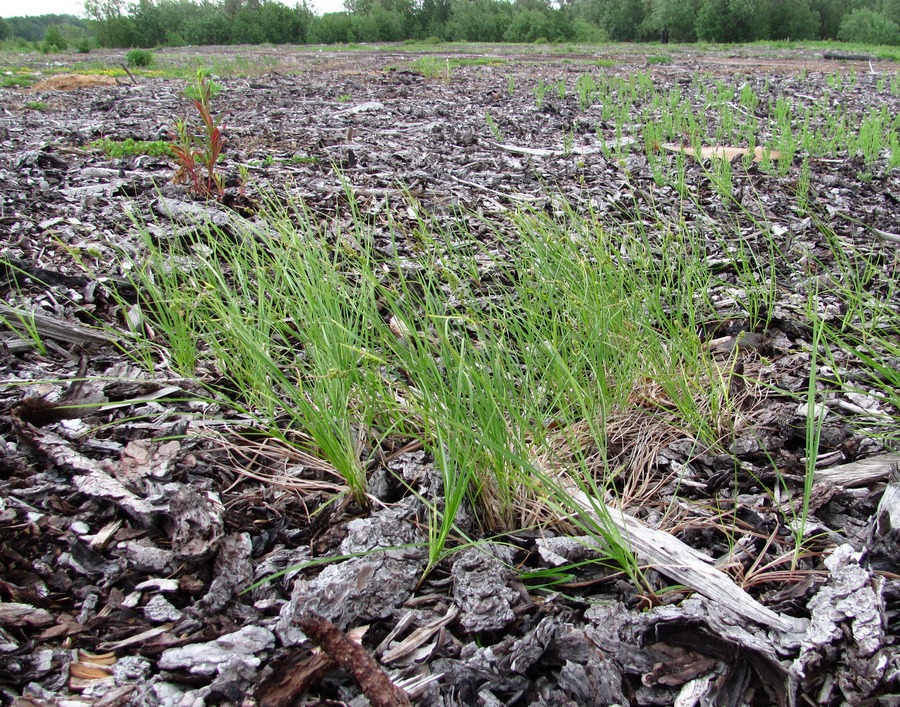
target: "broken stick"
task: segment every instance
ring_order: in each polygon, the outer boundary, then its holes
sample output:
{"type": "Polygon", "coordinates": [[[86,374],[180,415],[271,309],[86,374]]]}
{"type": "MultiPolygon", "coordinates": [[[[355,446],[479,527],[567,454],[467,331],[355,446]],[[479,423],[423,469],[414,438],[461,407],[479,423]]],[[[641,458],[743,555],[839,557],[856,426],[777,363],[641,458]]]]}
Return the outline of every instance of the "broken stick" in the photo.
{"type": "Polygon", "coordinates": [[[328,620],[311,613],[306,613],[297,617],[295,621],[302,631],[315,642],[339,665],[353,675],[372,707],[411,707],[411,703],[406,693],[394,684],[374,658],[360,645],[343,633],[328,620]]]}

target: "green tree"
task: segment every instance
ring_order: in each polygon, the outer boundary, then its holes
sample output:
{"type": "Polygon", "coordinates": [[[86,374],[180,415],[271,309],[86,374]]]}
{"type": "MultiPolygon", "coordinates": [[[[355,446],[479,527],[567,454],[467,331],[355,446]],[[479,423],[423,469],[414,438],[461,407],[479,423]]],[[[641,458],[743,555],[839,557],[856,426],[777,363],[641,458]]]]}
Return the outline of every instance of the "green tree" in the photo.
{"type": "Polygon", "coordinates": [[[232,35],[230,41],[236,44],[261,44],[267,41],[265,29],[261,23],[258,10],[246,8],[239,11],[234,17],[232,21],[232,35]]]}
{"type": "Polygon", "coordinates": [[[165,41],[167,19],[165,9],[162,4],[158,5],[152,0],[139,0],[136,4],[131,7],[131,16],[134,22],[135,41],[134,45],[140,47],[152,47],[164,45],[165,41]]]}
{"type": "Polygon", "coordinates": [[[550,19],[545,13],[535,9],[524,9],[516,12],[504,33],[504,42],[533,42],[539,38],[550,40],[552,31],[550,19]]]}
{"type": "Polygon", "coordinates": [[[244,6],[243,0],[223,0],[222,8],[225,14],[229,19],[233,19],[244,6]]]}
{"type": "Polygon", "coordinates": [[[0,40],[4,40],[8,39],[12,37],[12,30],[8,22],[4,18],[0,17],[0,40]]]}
{"type": "Polygon", "coordinates": [[[854,10],[844,17],[839,28],[838,37],[841,41],[886,45],[900,45],[900,26],[882,15],[871,10],[863,8],[854,10]]]}
{"type": "Polygon", "coordinates": [[[263,28],[265,41],[274,44],[286,44],[297,42],[301,32],[299,17],[296,12],[279,2],[268,0],[261,4],[256,12],[258,24],[263,28]]]}
{"type": "Polygon", "coordinates": [[[767,38],[777,40],[791,39],[795,40],[812,39],[819,36],[821,25],[819,14],[813,10],[809,0],[794,0],[787,2],[780,0],[768,0],[764,12],[768,30],[767,38]]]}
{"type": "Polygon", "coordinates": [[[609,37],[603,29],[584,19],[576,18],[570,24],[573,41],[581,43],[603,43],[609,41],[609,37]]]}
{"type": "Polygon", "coordinates": [[[641,38],[641,29],[645,16],[645,6],[643,0],[607,0],[602,3],[592,3],[595,7],[588,18],[606,31],[610,38],[615,41],[633,41],[641,38]]]}
{"type": "Polygon", "coordinates": [[[85,0],[84,7],[86,16],[91,19],[94,32],[101,46],[112,47],[127,47],[135,45],[135,29],[133,19],[125,14],[125,0],[85,0]]]}
{"type": "Polygon", "coordinates": [[[353,21],[351,15],[345,11],[336,13],[326,13],[318,17],[314,17],[308,28],[307,39],[308,43],[324,44],[347,43],[351,41],[351,34],[353,21]]]}
{"type": "Polygon", "coordinates": [[[810,5],[813,11],[819,15],[820,21],[820,37],[833,39],[837,38],[841,23],[844,17],[853,11],[859,9],[867,9],[875,11],[879,10],[879,0],[810,0],[810,5]]]}
{"type": "Polygon", "coordinates": [[[351,30],[351,40],[358,42],[375,42],[398,41],[407,38],[411,35],[408,16],[399,12],[387,10],[377,5],[367,13],[359,15],[353,15],[351,30]]]}
{"type": "Polygon", "coordinates": [[[296,19],[296,30],[297,34],[294,41],[299,44],[307,43],[308,31],[313,20],[316,16],[305,0],[302,0],[293,7],[293,11],[296,19]]]}
{"type": "Polygon", "coordinates": [[[762,4],[759,0],[702,0],[695,27],[698,38],[705,41],[725,43],[748,42],[766,38],[767,30],[762,4]]]}
{"type": "Polygon", "coordinates": [[[539,39],[543,39],[554,42],[563,41],[570,38],[572,34],[571,25],[566,20],[561,11],[547,9],[543,10],[531,9],[524,9],[515,13],[504,34],[504,41],[513,42],[533,42],[539,39]]]}
{"type": "Polygon", "coordinates": [[[412,0],[344,0],[344,7],[350,14],[363,15],[370,14],[379,9],[387,12],[391,12],[410,17],[413,13],[414,5],[412,0]]]}
{"type": "Polygon", "coordinates": [[[890,21],[900,25],[900,0],[882,0],[881,5],[881,14],[890,21]]]}
{"type": "Polygon", "coordinates": [[[60,25],[64,37],[68,39],[68,34],[71,27],[87,29],[87,22],[73,15],[46,14],[48,15],[6,18],[5,22],[11,31],[11,37],[17,37],[30,42],[38,42],[42,41],[48,28],[54,25],[60,25]]]}
{"type": "Polygon", "coordinates": [[[227,44],[231,40],[232,32],[232,22],[224,13],[219,11],[211,13],[207,12],[201,13],[186,24],[183,31],[184,37],[188,44],[199,45],[227,44]]]}
{"type": "Polygon", "coordinates": [[[494,0],[458,0],[452,6],[450,18],[447,25],[447,38],[455,40],[482,42],[501,42],[506,30],[512,20],[512,6],[507,3],[494,0]]]}
{"type": "Polygon", "coordinates": [[[668,37],[676,41],[689,42],[696,39],[695,26],[700,0],[644,0],[644,18],[642,28],[642,34],[646,37],[657,37],[668,31],[668,37]]]}
{"type": "Polygon", "coordinates": [[[446,26],[450,17],[452,4],[450,0],[422,0],[418,14],[418,21],[425,36],[431,35],[446,38],[446,26]]]}
{"type": "Polygon", "coordinates": [[[59,25],[53,25],[47,28],[41,49],[45,53],[65,51],[68,47],[68,43],[63,36],[59,25]]]}

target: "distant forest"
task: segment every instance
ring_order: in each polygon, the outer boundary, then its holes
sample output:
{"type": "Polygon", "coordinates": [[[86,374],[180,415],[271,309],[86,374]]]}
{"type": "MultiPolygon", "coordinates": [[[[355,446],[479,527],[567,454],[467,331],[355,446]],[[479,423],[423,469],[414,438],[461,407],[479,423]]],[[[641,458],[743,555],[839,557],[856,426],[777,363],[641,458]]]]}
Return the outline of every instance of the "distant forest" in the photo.
{"type": "Polygon", "coordinates": [[[873,44],[900,45],[900,0],[557,0],[352,0],[344,0],[345,11],[316,15],[304,2],[291,7],[272,0],[232,0],[192,2],[188,0],[85,0],[86,20],[64,15],[0,19],[0,40],[39,43],[50,49],[87,48],[92,44],[108,47],[141,47],[224,44],[281,44],[383,42],[409,40],[491,42],[552,42],[652,41],[737,43],[764,40],[832,39],[873,44]]]}

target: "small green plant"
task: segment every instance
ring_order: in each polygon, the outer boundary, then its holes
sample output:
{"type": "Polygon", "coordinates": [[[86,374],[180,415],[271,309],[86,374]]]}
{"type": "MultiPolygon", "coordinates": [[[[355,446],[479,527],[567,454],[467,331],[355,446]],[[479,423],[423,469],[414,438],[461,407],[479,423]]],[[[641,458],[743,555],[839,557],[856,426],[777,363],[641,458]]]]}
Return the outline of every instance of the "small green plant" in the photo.
{"type": "Polygon", "coordinates": [[[804,540],[806,527],[810,510],[810,506],[824,418],[827,412],[825,404],[817,404],[819,365],[818,359],[820,346],[824,347],[827,354],[827,341],[824,335],[824,326],[816,310],[818,299],[818,291],[810,291],[808,305],[808,312],[811,319],[813,332],[810,348],[810,370],[807,387],[805,424],[805,469],[802,500],[799,517],[795,529],[795,547],[792,568],[796,566],[804,540]]]}
{"type": "Polygon", "coordinates": [[[714,157],[712,160],[710,177],[714,188],[724,201],[728,201],[732,198],[733,192],[733,173],[731,161],[724,157],[714,157]]]}
{"type": "Polygon", "coordinates": [[[211,102],[221,91],[220,85],[213,81],[208,70],[198,69],[193,83],[185,90],[185,94],[191,101],[198,113],[202,124],[202,132],[199,136],[194,134],[192,127],[187,120],[176,119],[172,149],[179,164],[179,168],[174,177],[175,183],[188,183],[193,192],[204,197],[217,196],[221,198],[224,193],[224,185],[222,175],[217,171],[216,166],[221,156],[225,142],[223,134],[224,126],[211,114],[211,102]]]}
{"type": "Polygon", "coordinates": [[[564,156],[569,156],[572,152],[574,144],[574,135],[571,129],[564,134],[563,139],[563,150],[564,156]]]}
{"type": "Polygon", "coordinates": [[[125,59],[129,67],[136,68],[141,68],[151,66],[154,60],[153,54],[151,51],[143,49],[132,49],[126,53],[125,59]]]}
{"type": "Polygon", "coordinates": [[[750,112],[754,112],[759,104],[759,99],[750,83],[744,83],[741,88],[740,93],[740,104],[750,112]]]}
{"type": "Polygon", "coordinates": [[[426,78],[442,78],[447,82],[451,81],[452,73],[449,59],[443,60],[437,57],[431,56],[423,56],[412,62],[412,70],[419,73],[426,78]]]}
{"type": "Polygon", "coordinates": [[[514,96],[515,92],[515,79],[513,75],[509,75],[507,78],[507,92],[510,97],[514,96]]]}
{"type": "Polygon", "coordinates": [[[41,354],[46,354],[47,350],[35,320],[34,313],[11,308],[6,308],[4,312],[0,312],[0,327],[6,328],[16,332],[26,337],[33,347],[41,354]]]}
{"type": "Polygon", "coordinates": [[[797,206],[798,212],[802,217],[807,214],[809,207],[810,183],[811,178],[809,157],[803,159],[800,171],[797,189],[797,206]]]}
{"type": "Polygon", "coordinates": [[[27,102],[24,106],[28,109],[42,112],[48,109],[48,104],[44,102],[40,101],[33,101],[31,102],[27,102]]]}
{"type": "Polygon", "coordinates": [[[582,112],[586,111],[588,107],[592,104],[594,95],[597,89],[596,83],[590,74],[581,74],[576,81],[575,88],[578,97],[579,107],[582,112]]]}
{"type": "Polygon", "coordinates": [[[668,55],[650,55],[646,57],[646,61],[648,65],[667,65],[672,63],[673,61],[672,57],[668,55]]]}
{"type": "Polygon", "coordinates": [[[475,58],[465,58],[450,60],[448,60],[449,64],[454,67],[459,66],[486,66],[501,65],[506,63],[506,60],[490,57],[479,57],[475,58]]]}
{"type": "Polygon", "coordinates": [[[340,103],[348,103],[352,101],[352,95],[350,94],[343,94],[339,96],[338,96],[336,100],[340,103]]]}
{"type": "Polygon", "coordinates": [[[543,79],[539,79],[538,85],[534,88],[535,104],[537,108],[542,108],[544,104],[546,93],[551,89],[551,85],[545,83],[543,79]]]}
{"type": "Polygon", "coordinates": [[[498,142],[503,142],[504,137],[502,131],[489,111],[485,111],[485,120],[494,138],[498,142]]]}

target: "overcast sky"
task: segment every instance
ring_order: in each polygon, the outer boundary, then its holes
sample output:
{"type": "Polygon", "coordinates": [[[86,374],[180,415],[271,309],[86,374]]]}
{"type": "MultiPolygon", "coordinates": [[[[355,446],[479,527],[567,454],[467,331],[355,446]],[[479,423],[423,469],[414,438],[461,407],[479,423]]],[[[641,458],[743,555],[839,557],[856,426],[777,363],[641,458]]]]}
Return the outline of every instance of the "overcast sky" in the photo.
{"type": "MultiPolygon", "coordinates": [[[[0,17],[22,16],[52,14],[70,14],[83,17],[83,0],[0,0],[0,17]]],[[[310,0],[310,6],[317,12],[332,12],[341,10],[343,6],[342,0],[310,0]]],[[[291,0],[288,5],[292,7],[296,0],[291,0]]]]}

